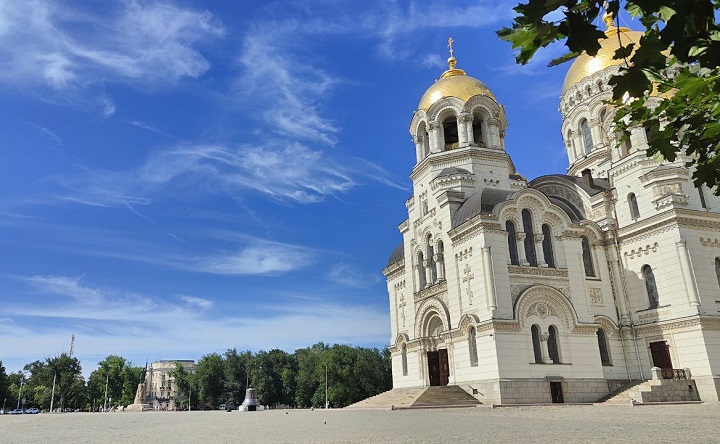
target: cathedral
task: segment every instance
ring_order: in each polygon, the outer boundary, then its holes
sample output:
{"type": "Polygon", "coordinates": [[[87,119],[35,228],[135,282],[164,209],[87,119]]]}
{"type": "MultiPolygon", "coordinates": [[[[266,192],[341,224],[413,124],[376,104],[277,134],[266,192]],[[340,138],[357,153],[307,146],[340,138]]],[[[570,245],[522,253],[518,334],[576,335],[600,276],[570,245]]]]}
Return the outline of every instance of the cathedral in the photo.
{"type": "Polygon", "coordinates": [[[720,394],[720,201],[710,190],[695,187],[683,154],[673,163],[646,157],[647,135],[643,126],[634,127],[623,144],[613,125],[614,110],[603,102],[612,96],[608,80],[620,70],[619,62],[612,58],[619,44],[638,43],[641,32],[614,27],[610,21],[597,56],[580,55],[568,70],[560,96],[561,131],[569,162],[567,174],[552,174],[528,180],[516,170],[503,142],[507,125],[504,109],[486,85],[459,69],[450,44],[449,67],[421,98],[408,128],[415,144],[416,162],[411,172],[412,194],[406,202],[407,218],[397,226],[403,238],[384,268],[390,303],[393,388],[459,386],[482,403],[596,402],[628,385],[657,380],[681,380],[679,399],[718,401],[720,394]]]}

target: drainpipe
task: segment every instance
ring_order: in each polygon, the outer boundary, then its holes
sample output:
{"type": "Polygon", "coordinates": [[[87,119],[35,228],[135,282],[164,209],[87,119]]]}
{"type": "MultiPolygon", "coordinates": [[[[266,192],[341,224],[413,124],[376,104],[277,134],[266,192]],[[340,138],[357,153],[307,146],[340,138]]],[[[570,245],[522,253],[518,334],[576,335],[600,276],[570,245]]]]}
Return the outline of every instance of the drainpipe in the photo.
{"type": "MultiPolygon", "coordinates": [[[[620,329],[620,337],[627,377],[628,381],[631,381],[631,377],[626,347],[622,330],[621,315],[617,299],[613,296],[613,302],[620,329]]],[[[607,263],[609,272],[610,282],[614,292],[619,293],[619,290],[614,282],[616,277],[613,267],[612,261],[608,259],[607,263]]],[[[616,222],[611,230],[617,248],[617,218],[616,222]]],[[[604,192],[606,200],[613,202],[611,189],[604,192]]],[[[606,246],[606,257],[609,258],[607,248],[606,246]]],[[[620,268],[617,273],[621,273],[620,268]]]]}
{"type": "MultiPolygon", "coordinates": [[[[612,230],[616,253],[616,260],[621,280],[622,296],[625,300],[628,311],[628,318],[633,340],[639,372],[641,379],[644,379],[644,374],[641,362],[639,350],[637,342],[637,335],[633,321],[630,306],[627,289],[627,285],[625,271],[623,266],[621,257],[618,237],[617,222],[618,221],[615,201],[612,198],[610,201],[613,207],[613,215],[617,224],[612,230]]],[[[610,193],[616,188],[612,187],[608,192],[610,193]]]]}

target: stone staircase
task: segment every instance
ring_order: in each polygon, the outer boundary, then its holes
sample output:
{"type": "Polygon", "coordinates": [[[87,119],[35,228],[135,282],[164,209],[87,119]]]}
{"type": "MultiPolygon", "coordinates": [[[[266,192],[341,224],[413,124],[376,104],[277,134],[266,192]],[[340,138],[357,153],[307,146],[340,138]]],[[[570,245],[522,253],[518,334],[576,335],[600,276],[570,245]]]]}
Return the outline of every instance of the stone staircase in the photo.
{"type": "Polygon", "coordinates": [[[376,409],[383,408],[388,409],[392,407],[397,408],[421,408],[459,406],[473,406],[481,403],[459,386],[434,386],[432,387],[408,388],[394,389],[364,400],[346,407],[346,409],[376,409]]]}
{"type": "Polygon", "coordinates": [[[473,406],[481,403],[477,399],[458,386],[433,386],[427,388],[412,405],[413,407],[452,406],[473,406]]]}
{"type": "Polygon", "coordinates": [[[629,404],[630,400],[630,394],[635,391],[636,391],[638,386],[646,382],[647,381],[641,380],[632,380],[597,401],[594,403],[620,404],[629,404]]]}

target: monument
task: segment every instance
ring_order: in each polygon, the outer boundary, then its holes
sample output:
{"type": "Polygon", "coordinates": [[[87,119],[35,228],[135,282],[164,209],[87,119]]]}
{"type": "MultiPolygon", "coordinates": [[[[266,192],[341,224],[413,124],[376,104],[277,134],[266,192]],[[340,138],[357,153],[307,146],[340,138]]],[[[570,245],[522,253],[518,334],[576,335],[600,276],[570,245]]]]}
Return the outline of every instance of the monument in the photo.
{"type": "Polygon", "coordinates": [[[147,369],[147,363],[141,374],[141,380],[137,388],[136,393],[133,404],[127,406],[125,410],[128,411],[139,411],[150,410],[151,408],[146,399],[145,392],[145,384],[147,369]]]}

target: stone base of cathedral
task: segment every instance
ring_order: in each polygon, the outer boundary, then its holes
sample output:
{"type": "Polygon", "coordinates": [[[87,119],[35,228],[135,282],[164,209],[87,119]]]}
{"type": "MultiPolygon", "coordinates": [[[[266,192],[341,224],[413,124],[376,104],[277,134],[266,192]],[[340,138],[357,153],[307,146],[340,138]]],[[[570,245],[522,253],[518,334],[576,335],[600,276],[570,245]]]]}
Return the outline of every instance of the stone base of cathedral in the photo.
{"type": "Polygon", "coordinates": [[[523,378],[521,379],[499,379],[469,382],[457,384],[484,404],[538,404],[558,402],[569,403],[590,403],[598,401],[618,385],[603,379],[574,379],[552,378],[523,378]]]}

